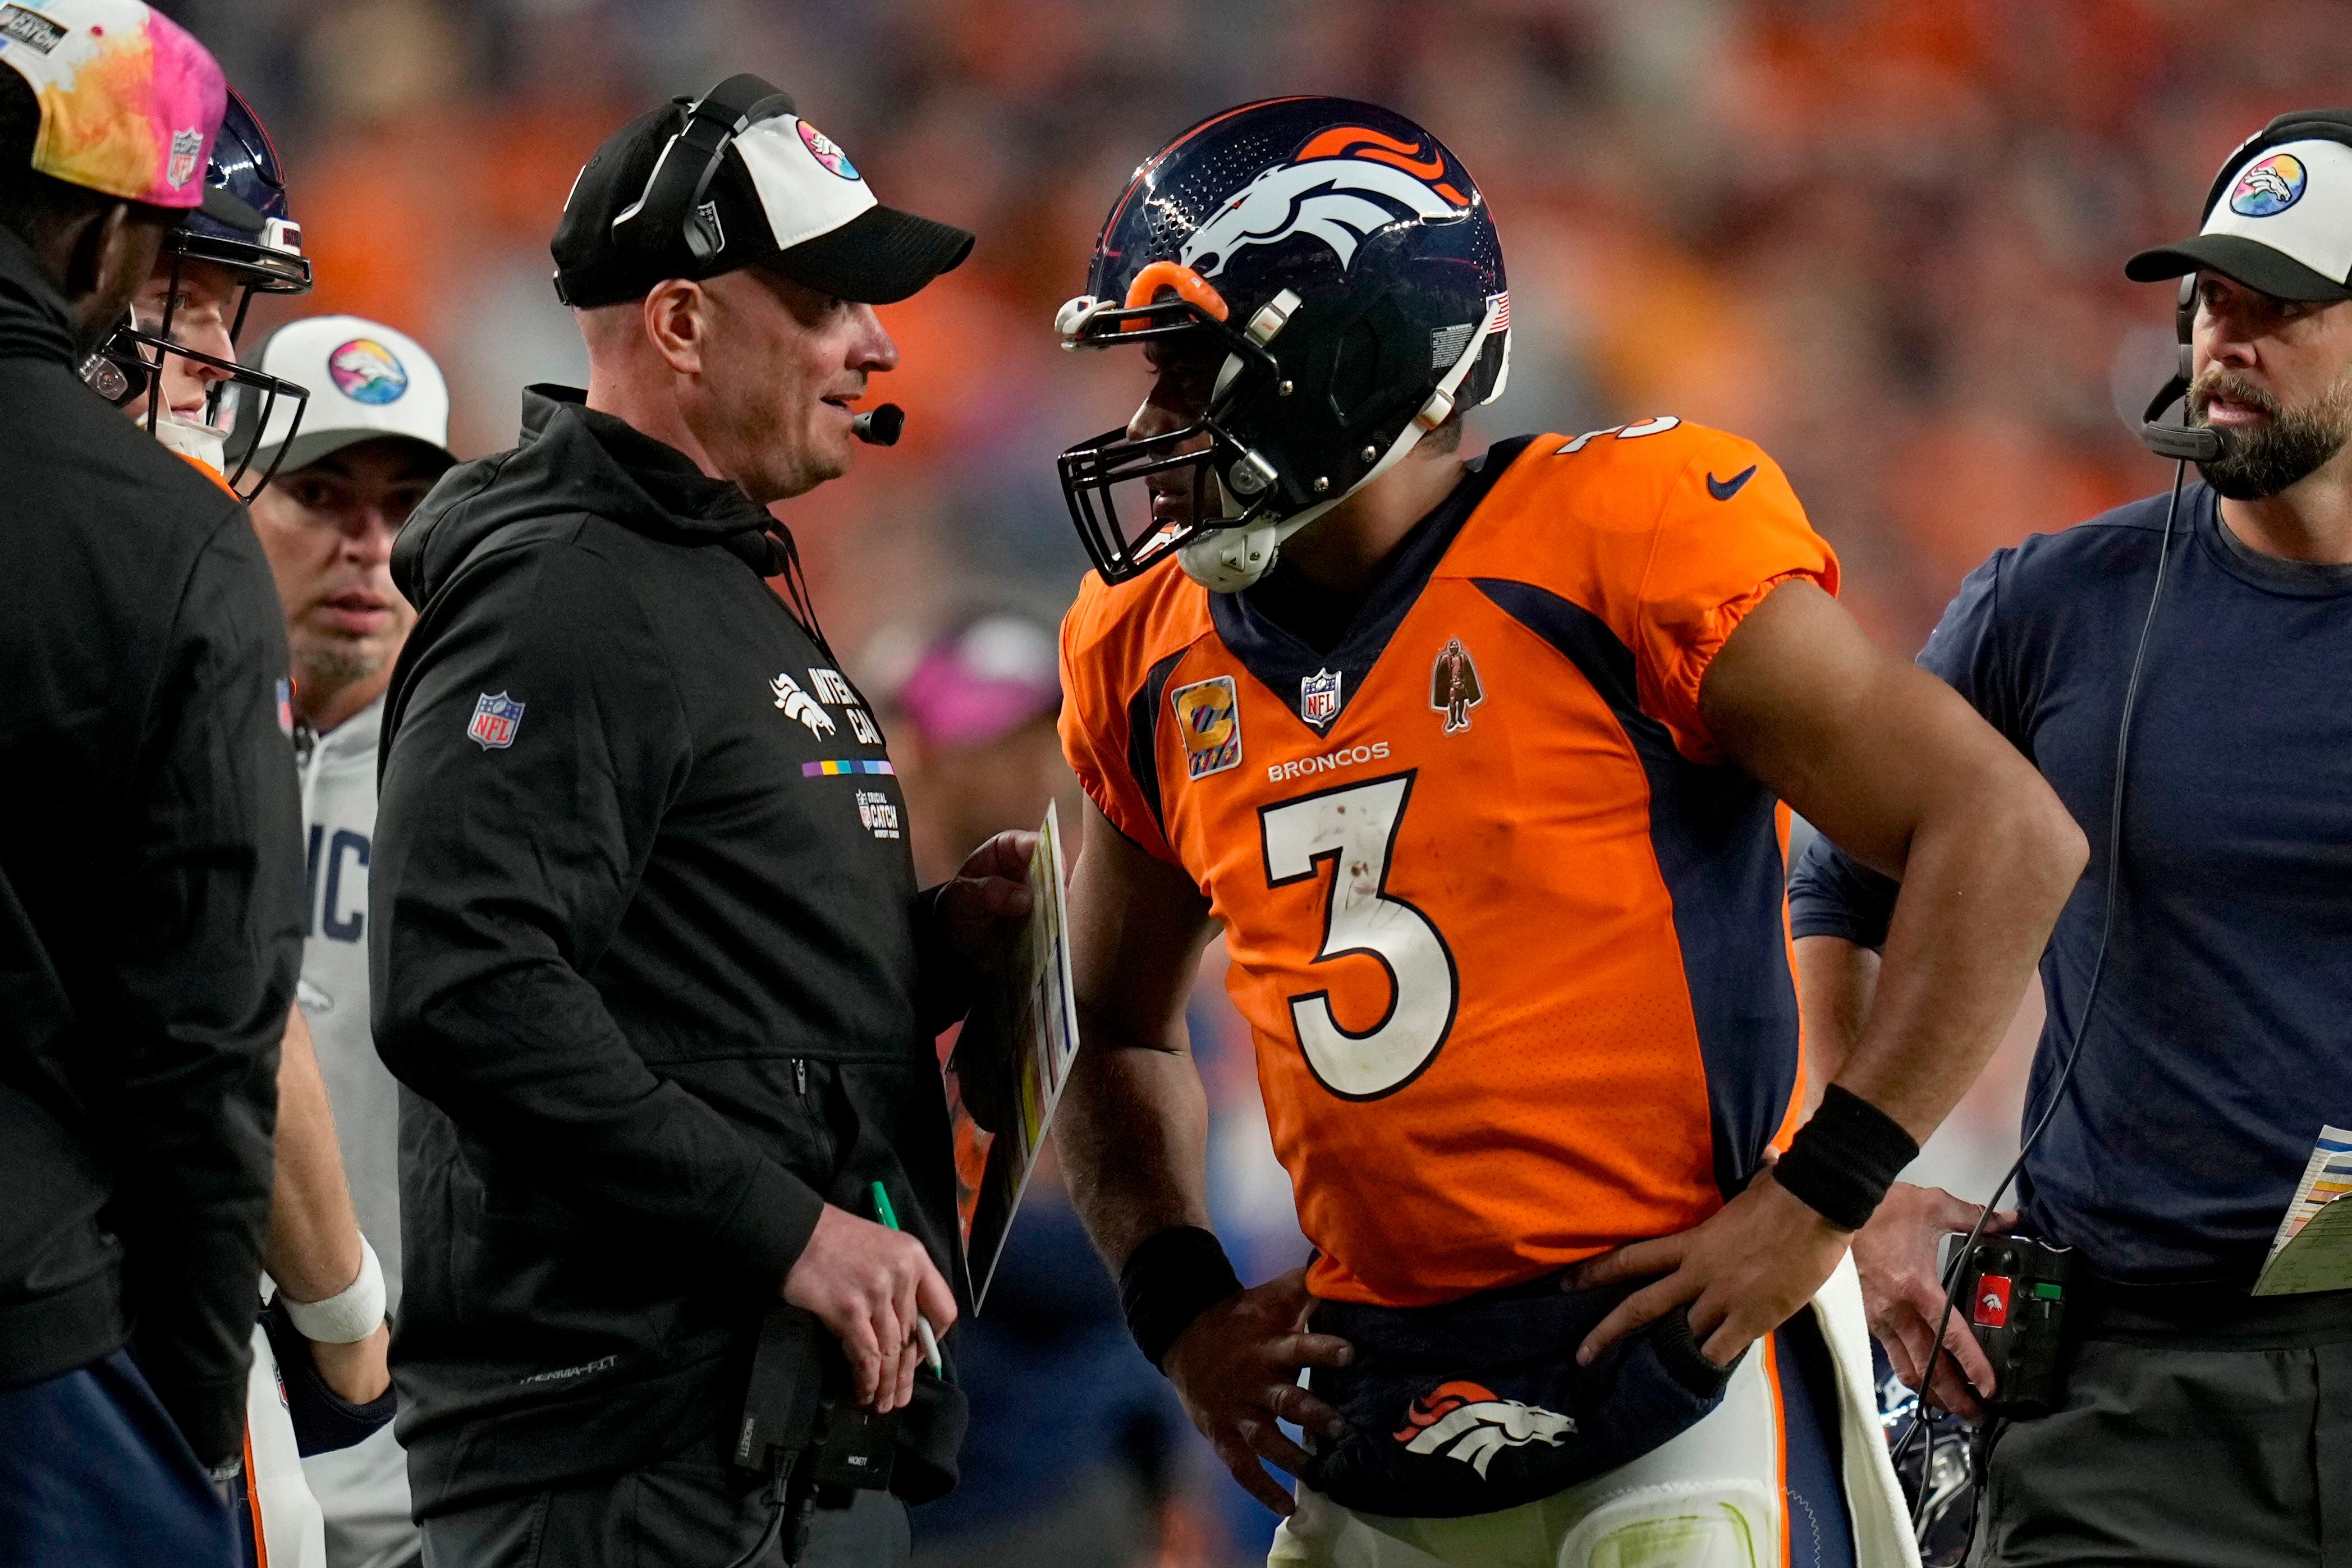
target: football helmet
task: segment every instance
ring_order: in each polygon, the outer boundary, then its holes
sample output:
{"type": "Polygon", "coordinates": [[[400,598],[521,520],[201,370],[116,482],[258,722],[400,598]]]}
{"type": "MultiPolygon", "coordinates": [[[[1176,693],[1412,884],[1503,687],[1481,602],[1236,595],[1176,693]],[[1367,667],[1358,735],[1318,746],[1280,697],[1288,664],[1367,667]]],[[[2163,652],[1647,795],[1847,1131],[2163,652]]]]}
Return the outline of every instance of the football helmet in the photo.
{"type": "MultiPolygon", "coordinates": [[[[144,419],[150,434],[218,470],[236,412],[233,400],[240,392],[256,405],[254,418],[264,425],[278,398],[293,398],[297,426],[308,399],[307,389],[174,341],[173,331],[185,264],[194,260],[225,268],[238,281],[238,295],[227,337],[234,346],[256,293],[305,294],[312,287],[311,264],[302,252],[300,226],[291,218],[282,167],[269,137],[249,104],[232,88],[205,177],[210,184],[226,189],[262,217],[261,232],[248,235],[195,210],[164,237],[161,263],[170,273],[161,313],[147,321],[136,306],[81,371],[87,383],[118,407],[146,398],[144,419]],[[166,362],[175,356],[226,374],[209,386],[201,420],[173,414],[161,390],[166,362]]],[[[271,477],[264,472],[246,486],[251,447],[226,479],[248,501],[271,477]]]]}
{"type": "Polygon", "coordinates": [[[1455,412],[1499,396],[1508,374],[1508,300],[1499,241],[1482,194],[1459,160],[1425,129],[1385,108],[1329,97],[1292,97],[1249,103],[1194,124],[1142,164],[1108,215],[1094,252],[1087,293],[1062,306],[1055,322],[1066,350],[1097,348],[1182,337],[1217,363],[1205,407],[1177,430],[1132,439],[1124,426],[1073,446],[1058,459],[1062,486],[1082,542],[1106,582],[1121,582],[1175,552],[1188,574],[1215,591],[1238,591],[1270,569],[1282,542],[1391,468],[1455,412]],[[1115,489],[1136,481],[1177,502],[1163,518],[1148,505],[1133,525],[1120,517],[1115,489]]]}

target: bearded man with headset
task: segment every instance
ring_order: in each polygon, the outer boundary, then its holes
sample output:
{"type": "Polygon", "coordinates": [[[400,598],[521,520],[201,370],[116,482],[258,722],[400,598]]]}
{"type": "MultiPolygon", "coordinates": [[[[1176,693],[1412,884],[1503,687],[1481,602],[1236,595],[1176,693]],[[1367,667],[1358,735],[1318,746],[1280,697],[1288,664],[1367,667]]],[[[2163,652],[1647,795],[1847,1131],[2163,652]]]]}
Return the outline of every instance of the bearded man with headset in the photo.
{"type": "MultiPolygon", "coordinates": [[[[2352,110],[2282,115],[2231,154],[2208,195],[2201,234],[2132,258],[2126,273],[2140,282],[2181,277],[2182,374],[2158,403],[2186,391],[2185,426],[2147,426],[2157,451],[2197,462],[2201,480],[1998,553],[1968,579],[1920,656],[2036,763],[2088,833],[2095,854],[2041,961],[2049,1012],[2028,1095],[2021,1214],[1992,1222],[2074,1252],[2057,1407],[1994,1428],[1973,1561],[1995,1564],[2259,1564],[2352,1561],[2352,1291],[2250,1292],[2351,1113],[2352,837],[2344,828],[2344,779],[2352,731],[2352,110]]],[[[1947,1407],[1972,1416],[2001,1390],[1961,1310],[1946,1321],[1937,1239],[1976,1224],[1981,1210],[1940,1191],[1898,1185],[1853,1246],[1872,1324],[1900,1373],[1947,1407]]],[[[1819,841],[1791,883],[1807,1032],[1833,1072],[1868,1014],[1893,885],[1819,841]]]]}

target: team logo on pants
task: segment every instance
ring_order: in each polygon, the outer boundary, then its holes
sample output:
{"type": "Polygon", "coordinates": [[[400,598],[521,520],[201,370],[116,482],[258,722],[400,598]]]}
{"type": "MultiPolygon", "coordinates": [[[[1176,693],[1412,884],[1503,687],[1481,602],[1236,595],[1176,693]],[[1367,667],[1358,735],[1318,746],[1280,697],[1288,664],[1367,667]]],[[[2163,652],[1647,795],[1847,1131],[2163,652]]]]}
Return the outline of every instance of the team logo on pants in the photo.
{"type": "Polygon", "coordinates": [[[1432,678],[1431,707],[1445,713],[1444,731],[1449,734],[1470,728],[1469,710],[1486,700],[1475,662],[1458,637],[1450,640],[1435,659],[1432,678]]]}
{"type": "Polygon", "coordinates": [[[525,703],[512,700],[503,691],[498,694],[483,694],[479,698],[466,733],[485,749],[504,749],[511,745],[525,709],[525,703]]]}
{"type": "Polygon", "coordinates": [[[1538,1443],[1557,1447],[1577,1429],[1574,1418],[1515,1401],[1501,1399],[1480,1384],[1465,1381],[1450,1381],[1415,1400],[1407,1415],[1408,1426],[1393,1436],[1413,1454],[1440,1455],[1470,1464],[1483,1480],[1494,1456],[1503,1449],[1538,1443]]]}

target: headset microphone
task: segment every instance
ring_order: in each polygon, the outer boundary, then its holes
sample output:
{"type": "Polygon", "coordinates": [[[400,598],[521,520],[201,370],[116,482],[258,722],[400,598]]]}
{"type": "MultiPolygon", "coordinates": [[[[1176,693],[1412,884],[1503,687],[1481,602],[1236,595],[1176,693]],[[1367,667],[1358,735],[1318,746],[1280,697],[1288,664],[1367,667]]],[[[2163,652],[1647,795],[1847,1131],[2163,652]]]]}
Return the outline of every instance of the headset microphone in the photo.
{"type": "Polygon", "coordinates": [[[904,411],[894,404],[882,404],[854,417],[852,426],[853,435],[863,443],[885,447],[894,446],[899,438],[905,425],[904,411]]]}
{"type": "Polygon", "coordinates": [[[2192,424],[2188,395],[2193,377],[2191,338],[2197,299],[2195,273],[2181,279],[2176,312],[2178,355],[2175,374],[2161,386],[2146,409],[2136,432],[2142,443],[2159,457],[2179,462],[2210,463],[2221,457],[2222,446],[2219,431],[2192,424]],[[2175,425],[2159,423],[2161,415],[2176,399],[2182,403],[2181,423],[2175,425]]]}

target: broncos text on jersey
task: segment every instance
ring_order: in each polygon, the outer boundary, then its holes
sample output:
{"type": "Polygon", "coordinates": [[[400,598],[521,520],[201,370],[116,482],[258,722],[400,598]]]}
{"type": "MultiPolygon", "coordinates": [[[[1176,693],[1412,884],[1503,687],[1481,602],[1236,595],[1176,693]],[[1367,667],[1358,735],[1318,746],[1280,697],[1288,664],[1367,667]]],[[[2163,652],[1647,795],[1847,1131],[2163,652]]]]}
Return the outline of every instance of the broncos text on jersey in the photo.
{"type": "Polygon", "coordinates": [[[1310,649],[1242,595],[1213,595],[1166,566],[1110,589],[1090,574],[1064,626],[1065,750],[1089,795],[1122,834],[1192,878],[1225,931],[1232,995],[1252,1027],[1276,1149],[1292,1178],[1322,1298],[1418,1306],[1529,1279],[1627,1242],[1687,1228],[1716,1210],[1791,1131],[1801,1098],[1799,1026],[1784,906],[1785,808],[1721,755],[1698,710],[1704,671],[1745,614],[1784,580],[1802,577],[1834,594],[1839,568],[1775,464],[1750,442],[1671,418],[1575,437],[1549,435],[1499,443],[1413,532],[1337,646],[1310,649]]]}

